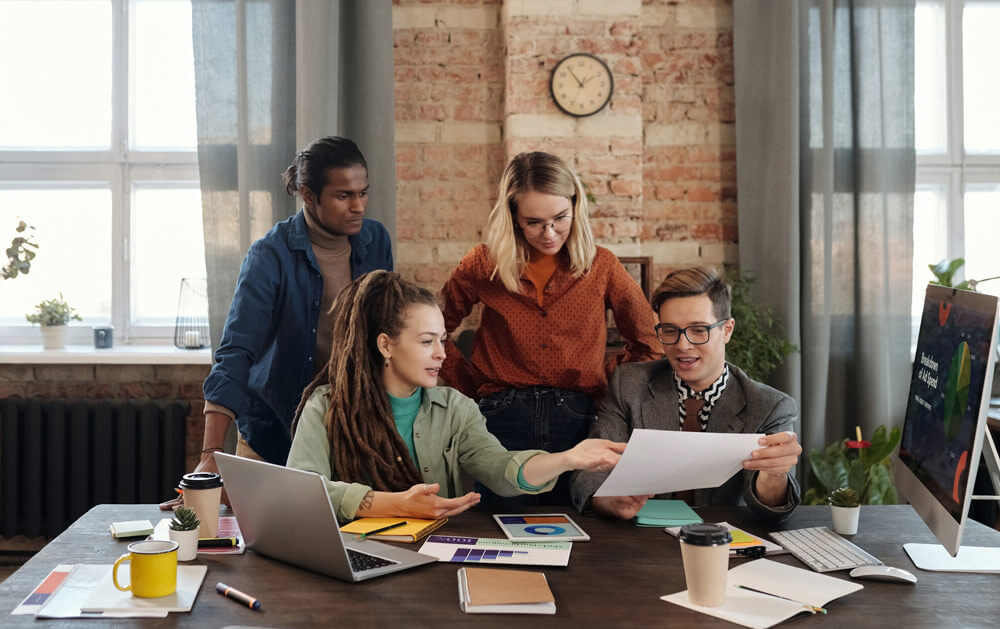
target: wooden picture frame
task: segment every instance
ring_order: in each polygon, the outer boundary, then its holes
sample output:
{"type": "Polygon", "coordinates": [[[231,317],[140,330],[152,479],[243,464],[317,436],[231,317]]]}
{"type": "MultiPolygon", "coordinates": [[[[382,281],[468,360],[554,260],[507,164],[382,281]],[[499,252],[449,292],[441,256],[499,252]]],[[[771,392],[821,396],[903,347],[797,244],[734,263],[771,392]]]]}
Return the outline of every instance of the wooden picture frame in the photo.
{"type": "MultiPolygon", "coordinates": [[[[641,288],[648,304],[652,300],[652,256],[619,256],[619,260],[629,274],[641,288]]],[[[622,348],[626,343],[618,331],[610,308],[606,313],[607,325],[607,338],[606,345],[611,348],[622,348]]]]}

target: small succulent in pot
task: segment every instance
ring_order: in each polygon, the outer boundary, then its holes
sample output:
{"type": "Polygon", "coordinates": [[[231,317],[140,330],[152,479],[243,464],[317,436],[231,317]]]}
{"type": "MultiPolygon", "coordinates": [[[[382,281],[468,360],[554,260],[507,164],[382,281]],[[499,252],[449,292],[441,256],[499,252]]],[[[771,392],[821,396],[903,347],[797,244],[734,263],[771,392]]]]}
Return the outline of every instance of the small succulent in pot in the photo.
{"type": "Polygon", "coordinates": [[[194,509],[182,506],[174,510],[174,517],[169,524],[170,529],[177,531],[184,531],[197,530],[200,524],[194,509]]]}
{"type": "Polygon", "coordinates": [[[861,499],[857,492],[852,489],[843,487],[833,490],[827,500],[832,506],[849,508],[852,507],[859,507],[861,503],[861,499]]]}

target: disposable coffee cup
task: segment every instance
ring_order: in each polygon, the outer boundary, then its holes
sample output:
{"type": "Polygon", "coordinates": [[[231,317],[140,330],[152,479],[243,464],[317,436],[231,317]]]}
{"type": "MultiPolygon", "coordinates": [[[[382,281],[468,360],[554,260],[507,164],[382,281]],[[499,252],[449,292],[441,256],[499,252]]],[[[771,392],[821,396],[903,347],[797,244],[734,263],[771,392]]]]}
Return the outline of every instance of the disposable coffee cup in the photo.
{"type": "Polygon", "coordinates": [[[692,604],[705,607],[716,607],[725,603],[729,556],[729,547],[733,537],[725,526],[714,524],[690,524],[681,527],[679,535],[684,571],[689,599],[692,604]]]}
{"type": "Polygon", "coordinates": [[[197,472],[184,475],[179,485],[182,491],[184,506],[194,509],[200,522],[199,531],[199,538],[212,538],[217,537],[219,511],[223,484],[221,476],[217,473],[197,472]]]}

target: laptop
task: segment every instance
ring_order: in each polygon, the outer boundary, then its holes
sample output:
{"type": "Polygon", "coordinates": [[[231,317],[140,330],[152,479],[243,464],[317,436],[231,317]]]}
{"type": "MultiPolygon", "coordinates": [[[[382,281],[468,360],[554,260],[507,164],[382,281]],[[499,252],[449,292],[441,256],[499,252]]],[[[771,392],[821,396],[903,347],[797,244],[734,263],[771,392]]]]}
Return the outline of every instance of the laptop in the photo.
{"type": "Polygon", "coordinates": [[[215,458],[246,545],[260,554],[348,582],[356,582],[435,562],[437,558],[371,540],[356,541],[353,535],[341,533],[337,519],[327,493],[323,477],[317,473],[294,469],[217,452],[215,458]]]}

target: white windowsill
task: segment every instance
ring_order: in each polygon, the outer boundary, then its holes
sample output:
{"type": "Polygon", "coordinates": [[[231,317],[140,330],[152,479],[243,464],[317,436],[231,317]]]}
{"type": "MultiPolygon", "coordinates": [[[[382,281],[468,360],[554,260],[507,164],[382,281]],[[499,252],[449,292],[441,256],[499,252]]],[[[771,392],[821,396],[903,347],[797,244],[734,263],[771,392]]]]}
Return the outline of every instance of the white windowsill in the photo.
{"type": "Polygon", "coordinates": [[[192,350],[180,349],[172,345],[130,345],[118,346],[108,349],[96,349],[91,345],[68,345],[64,350],[46,350],[40,345],[0,345],[0,364],[144,364],[209,365],[213,362],[210,348],[192,350]]]}

